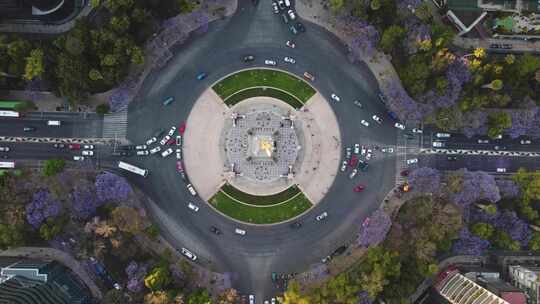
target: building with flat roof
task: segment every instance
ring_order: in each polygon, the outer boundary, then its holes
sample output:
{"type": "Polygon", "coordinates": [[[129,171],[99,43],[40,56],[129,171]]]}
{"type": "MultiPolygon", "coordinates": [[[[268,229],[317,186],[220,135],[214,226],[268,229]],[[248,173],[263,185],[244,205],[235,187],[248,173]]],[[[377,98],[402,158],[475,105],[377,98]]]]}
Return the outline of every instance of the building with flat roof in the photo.
{"type": "Polygon", "coordinates": [[[89,304],[93,303],[92,297],[86,288],[70,270],[62,265],[54,261],[47,261],[14,257],[0,257],[0,303],[21,304],[89,304]]]}
{"type": "Polygon", "coordinates": [[[528,303],[540,303],[540,284],[539,279],[540,267],[533,267],[517,265],[509,265],[508,268],[508,275],[514,285],[525,291],[528,297],[528,303]]]}
{"type": "Polygon", "coordinates": [[[438,276],[437,281],[434,286],[435,290],[450,303],[455,304],[510,304],[510,303],[470,279],[459,273],[458,269],[453,269],[442,273],[438,276]]]}
{"type": "Polygon", "coordinates": [[[449,10],[464,11],[492,11],[515,12],[540,12],[540,1],[536,0],[446,0],[445,3],[449,10]]]}

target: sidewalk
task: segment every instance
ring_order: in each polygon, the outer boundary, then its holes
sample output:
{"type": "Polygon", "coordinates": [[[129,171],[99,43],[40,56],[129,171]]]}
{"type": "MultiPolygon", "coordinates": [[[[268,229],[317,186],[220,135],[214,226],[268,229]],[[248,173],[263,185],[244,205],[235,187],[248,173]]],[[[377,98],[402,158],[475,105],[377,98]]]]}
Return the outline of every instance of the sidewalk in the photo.
{"type": "Polygon", "coordinates": [[[102,299],[102,294],[100,290],[91,278],[79,261],[75,260],[73,257],[62,251],[53,248],[45,247],[19,247],[0,251],[0,256],[5,257],[20,257],[47,260],[55,260],[72,270],[84,283],[91,292],[94,298],[102,299]]]}
{"type": "MultiPolygon", "coordinates": [[[[36,100],[34,102],[38,108],[35,112],[54,112],[59,111],[70,112],[68,109],[69,105],[64,98],[55,96],[52,92],[44,91],[36,92],[37,96],[36,100]]],[[[84,103],[77,106],[79,108],[73,110],[72,112],[94,112],[97,105],[108,102],[109,97],[112,93],[112,89],[106,92],[90,95],[84,103]]],[[[20,100],[22,101],[30,99],[26,91],[18,90],[12,90],[10,91],[1,91],[0,94],[4,100],[20,100]]]]}

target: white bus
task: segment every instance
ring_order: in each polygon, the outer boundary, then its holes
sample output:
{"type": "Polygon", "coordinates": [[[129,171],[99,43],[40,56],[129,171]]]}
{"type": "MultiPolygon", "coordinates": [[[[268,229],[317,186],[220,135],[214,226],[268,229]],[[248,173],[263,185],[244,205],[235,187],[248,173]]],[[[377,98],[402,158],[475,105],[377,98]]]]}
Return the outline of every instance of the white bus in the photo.
{"type": "Polygon", "coordinates": [[[135,166],[125,162],[119,161],[118,163],[118,167],[120,168],[142,176],[145,177],[148,175],[148,170],[139,168],[135,166]]]}
{"type": "Polygon", "coordinates": [[[19,112],[7,110],[0,110],[0,117],[16,117],[16,118],[20,117],[20,116],[19,112]]]}
{"type": "Polygon", "coordinates": [[[15,162],[13,161],[0,161],[0,168],[5,169],[11,169],[15,168],[15,162]]]}

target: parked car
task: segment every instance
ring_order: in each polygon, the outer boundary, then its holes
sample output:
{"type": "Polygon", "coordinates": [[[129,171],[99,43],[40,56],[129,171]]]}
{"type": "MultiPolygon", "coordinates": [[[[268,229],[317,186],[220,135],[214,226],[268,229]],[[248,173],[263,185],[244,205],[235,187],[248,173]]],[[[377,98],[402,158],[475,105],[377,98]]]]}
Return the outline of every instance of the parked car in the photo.
{"type": "Polygon", "coordinates": [[[186,185],[186,186],[188,190],[192,196],[196,196],[197,194],[197,193],[192,185],[193,184],[190,184],[186,185]]]}
{"type": "Polygon", "coordinates": [[[182,122],[179,127],[178,131],[180,135],[183,135],[186,129],[186,123],[184,122],[182,122]]]}
{"type": "Polygon", "coordinates": [[[354,143],[354,154],[359,154],[360,152],[360,144],[356,143],[355,145],[354,143]]]}
{"type": "Polygon", "coordinates": [[[276,61],[267,59],[267,60],[264,61],[265,65],[274,66],[278,65],[277,64],[276,61]]]}
{"type": "Polygon", "coordinates": [[[136,150],[145,150],[147,149],[147,145],[137,145],[136,148],[136,150]]]}
{"type": "Polygon", "coordinates": [[[140,150],[136,152],[136,155],[142,156],[149,155],[149,151],[147,150],[140,150]]]}
{"type": "Polygon", "coordinates": [[[345,159],[342,163],[340,170],[341,172],[345,172],[347,167],[347,163],[348,163],[345,159]]]}
{"type": "Polygon", "coordinates": [[[176,158],[179,160],[183,159],[182,158],[182,150],[180,149],[176,149],[176,158]]]}
{"type": "Polygon", "coordinates": [[[352,153],[352,149],[350,147],[346,147],[345,152],[345,157],[347,160],[351,159],[352,153]]]}
{"type": "Polygon", "coordinates": [[[286,56],[285,58],[284,56],[284,61],[291,64],[295,64],[296,62],[294,58],[286,56]]]}
{"type": "Polygon", "coordinates": [[[168,156],[173,153],[173,149],[171,148],[169,148],[167,149],[161,153],[162,157],[164,158],[168,156]]]}
{"type": "Polygon", "coordinates": [[[146,141],[146,145],[148,145],[148,146],[157,141],[157,138],[155,137],[153,137],[151,138],[146,141]]]}
{"type": "Polygon", "coordinates": [[[193,261],[195,261],[197,258],[197,256],[187,249],[182,247],[181,249],[181,253],[189,259],[193,261]]]}
{"type": "Polygon", "coordinates": [[[181,146],[182,144],[182,137],[181,135],[177,135],[176,138],[176,144],[177,146],[181,146]]]}
{"type": "Polygon", "coordinates": [[[194,211],[194,212],[198,212],[199,211],[199,207],[194,204],[190,202],[189,204],[188,202],[188,208],[194,211]]]}
{"type": "Polygon", "coordinates": [[[358,169],[354,168],[351,173],[350,172],[349,178],[352,179],[355,177],[358,172],[358,169]]]}
{"type": "Polygon", "coordinates": [[[331,99],[337,102],[340,102],[340,97],[338,96],[334,93],[331,94],[331,99]]]}
{"type": "Polygon", "coordinates": [[[369,122],[368,122],[365,120],[361,120],[361,124],[367,127],[369,127],[369,122]]]}
{"type": "Polygon", "coordinates": [[[289,40],[287,41],[286,42],[286,46],[291,48],[295,48],[295,46],[296,46],[294,42],[290,40],[289,40]]]}
{"type": "Polygon", "coordinates": [[[322,213],[316,217],[317,222],[318,221],[321,221],[325,219],[328,215],[328,214],[326,211],[322,213]]]}

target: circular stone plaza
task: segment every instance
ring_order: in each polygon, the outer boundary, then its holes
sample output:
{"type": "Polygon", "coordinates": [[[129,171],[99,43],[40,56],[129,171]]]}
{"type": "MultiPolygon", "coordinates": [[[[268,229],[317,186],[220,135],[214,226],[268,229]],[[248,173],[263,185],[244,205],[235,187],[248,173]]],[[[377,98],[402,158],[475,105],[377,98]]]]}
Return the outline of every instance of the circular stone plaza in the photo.
{"type": "MultiPolygon", "coordinates": [[[[213,89],[208,89],[199,97],[188,118],[183,148],[185,167],[191,182],[203,200],[208,201],[213,208],[232,219],[246,223],[259,224],[272,224],[290,220],[306,212],[322,199],[333,182],[338,169],[341,149],[339,129],[334,113],[324,98],[315,91],[297,108],[263,89],[259,93],[250,95],[231,104],[213,89]]],[[[295,92],[286,92],[294,96],[295,92]]]]}

